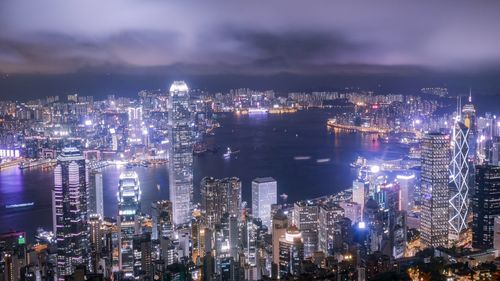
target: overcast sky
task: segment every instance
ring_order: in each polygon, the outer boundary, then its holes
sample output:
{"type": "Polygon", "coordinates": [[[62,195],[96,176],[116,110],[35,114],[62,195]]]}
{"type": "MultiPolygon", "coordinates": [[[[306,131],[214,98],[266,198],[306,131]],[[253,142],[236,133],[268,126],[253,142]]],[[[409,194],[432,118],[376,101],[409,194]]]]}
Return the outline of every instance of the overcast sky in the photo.
{"type": "Polygon", "coordinates": [[[0,1],[0,74],[61,75],[76,73],[97,74],[142,74],[180,73],[188,75],[272,75],[287,73],[297,75],[420,75],[424,73],[438,73],[444,75],[472,75],[497,72],[500,68],[500,1],[123,1],[0,1]]]}

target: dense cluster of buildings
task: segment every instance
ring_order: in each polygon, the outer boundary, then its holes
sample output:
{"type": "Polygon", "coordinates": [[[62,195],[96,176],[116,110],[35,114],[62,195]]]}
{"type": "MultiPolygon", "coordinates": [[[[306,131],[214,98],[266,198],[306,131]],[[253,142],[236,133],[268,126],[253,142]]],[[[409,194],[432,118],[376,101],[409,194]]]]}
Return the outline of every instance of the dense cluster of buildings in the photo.
{"type": "MultiPolygon", "coordinates": [[[[25,232],[12,232],[0,235],[0,280],[240,280],[287,279],[368,280],[387,272],[418,279],[439,259],[447,269],[436,274],[454,281],[474,273],[485,278],[496,272],[496,259],[500,252],[500,131],[496,116],[477,117],[471,98],[463,107],[458,102],[456,113],[443,116],[434,114],[441,101],[401,95],[375,95],[371,93],[291,93],[286,97],[276,97],[273,91],[262,92],[245,89],[232,90],[228,95],[210,96],[203,92],[190,91],[184,82],[175,81],[167,95],[157,92],[141,92],[139,101],[110,97],[104,101],[95,101],[90,97],[68,96],[68,102],[61,102],[55,97],[20,104],[8,102],[0,102],[1,124],[0,145],[13,151],[2,157],[2,165],[53,165],[54,183],[52,190],[53,232],[39,232],[35,242],[27,243],[25,232]],[[393,128],[386,134],[417,151],[411,161],[418,165],[407,165],[405,161],[376,163],[364,161],[355,165],[358,173],[350,189],[340,194],[285,204],[278,204],[278,182],[272,177],[252,179],[250,205],[242,200],[242,183],[238,176],[219,179],[207,176],[199,183],[193,183],[193,148],[203,135],[214,128],[211,112],[245,109],[296,108],[313,106],[336,107],[344,109],[336,118],[336,124],[364,127],[393,128]],[[152,204],[150,213],[141,212],[141,180],[131,164],[142,164],[168,160],[170,200],[161,200],[152,204]],[[105,218],[104,213],[102,172],[103,160],[128,161],[130,166],[119,177],[116,218],[105,218]],[[195,203],[193,197],[194,184],[200,186],[201,200],[195,203]]],[[[448,95],[443,89],[427,88],[421,91],[444,99],[448,95]]]]}

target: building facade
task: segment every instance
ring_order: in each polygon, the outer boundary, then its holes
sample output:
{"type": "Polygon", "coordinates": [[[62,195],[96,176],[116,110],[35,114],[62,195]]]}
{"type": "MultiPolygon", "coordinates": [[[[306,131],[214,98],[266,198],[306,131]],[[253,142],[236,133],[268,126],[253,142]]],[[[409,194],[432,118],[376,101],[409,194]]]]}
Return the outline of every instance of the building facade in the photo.
{"type": "Polygon", "coordinates": [[[64,280],[65,276],[72,275],[77,265],[82,265],[89,266],[89,255],[88,250],[89,240],[87,204],[88,199],[85,160],[81,152],[77,148],[71,147],[69,148],[64,148],[57,159],[57,165],[54,170],[54,188],[52,194],[52,200],[54,231],[56,237],[57,255],[57,272],[59,280],[64,280]]]}
{"type": "Polygon", "coordinates": [[[449,196],[449,190],[448,186],[449,180],[449,154],[450,140],[447,135],[436,133],[430,133],[425,136],[422,142],[422,165],[421,178],[422,206],[420,228],[422,242],[425,246],[430,247],[446,246],[448,242],[449,196]]]}
{"type": "Polygon", "coordinates": [[[131,171],[127,171],[120,174],[119,182],[118,201],[118,223],[119,231],[118,235],[119,243],[119,266],[124,278],[134,278],[134,254],[133,243],[134,235],[139,234],[138,216],[140,212],[140,206],[141,194],[139,178],[136,172],[131,171]]]}
{"type": "Polygon", "coordinates": [[[170,199],[173,205],[173,220],[174,224],[183,224],[190,221],[193,195],[193,131],[192,116],[189,104],[189,91],[185,82],[181,81],[175,81],[170,88],[168,107],[169,147],[169,187],[170,199]]]}
{"type": "Polygon", "coordinates": [[[271,227],[271,205],[276,204],[277,202],[277,184],[276,180],[270,177],[264,178],[257,178],[252,181],[252,212],[254,217],[261,219],[263,225],[265,225],[269,230],[271,227]]]}

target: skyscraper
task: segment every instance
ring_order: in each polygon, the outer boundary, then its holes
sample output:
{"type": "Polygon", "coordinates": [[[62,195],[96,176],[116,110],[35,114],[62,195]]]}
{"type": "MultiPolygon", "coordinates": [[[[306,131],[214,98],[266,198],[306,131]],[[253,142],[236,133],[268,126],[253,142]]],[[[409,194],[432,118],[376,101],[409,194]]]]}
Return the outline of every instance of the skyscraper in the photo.
{"type": "Polygon", "coordinates": [[[53,219],[57,250],[57,272],[59,280],[64,280],[64,277],[73,273],[76,265],[83,264],[88,266],[88,247],[89,235],[87,221],[88,217],[87,210],[87,189],[86,182],[85,159],[77,148],[71,147],[69,148],[64,148],[57,159],[57,165],[54,171],[54,188],[52,194],[53,219]]]}
{"type": "Polygon", "coordinates": [[[467,219],[469,208],[469,163],[468,159],[469,147],[468,143],[469,137],[469,128],[465,126],[462,122],[456,120],[453,128],[452,143],[452,156],[450,168],[451,181],[450,184],[450,215],[449,222],[450,226],[449,237],[451,242],[458,239],[460,234],[467,228],[467,219]]]}
{"type": "Polygon", "coordinates": [[[224,214],[226,213],[233,217],[239,217],[239,214],[241,206],[241,181],[236,177],[219,180],[212,177],[204,177],[201,182],[201,208],[205,215],[206,223],[209,228],[213,228],[215,224],[219,223],[224,214]]]}
{"type": "Polygon", "coordinates": [[[344,209],[336,205],[322,205],[319,209],[319,250],[328,255],[332,255],[334,247],[334,240],[335,223],[339,222],[344,216],[344,209]]]}
{"type": "Polygon", "coordinates": [[[262,219],[262,224],[266,226],[269,230],[271,227],[271,205],[276,204],[277,202],[277,184],[276,180],[270,177],[263,178],[257,178],[252,181],[252,207],[253,217],[262,219]]]}
{"type": "Polygon", "coordinates": [[[137,173],[132,171],[127,171],[120,174],[119,180],[118,203],[118,209],[119,213],[118,218],[119,234],[118,232],[119,244],[119,265],[120,269],[123,273],[124,278],[132,278],[134,274],[134,256],[133,241],[134,235],[139,234],[139,228],[137,218],[140,211],[140,203],[141,195],[140,184],[137,173]]]}
{"type": "Polygon", "coordinates": [[[282,236],[284,236],[288,227],[288,218],[281,209],[278,209],[276,213],[274,214],[272,222],[272,277],[278,277],[279,254],[279,242],[282,236]]]}
{"type": "Polygon", "coordinates": [[[193,193],[193,156],[192,152],[193,146],[193,133],[192,116],[189,106],[189,95],[188,88],[185,82],[181,81],[176,81],[170,86],[170,91],[168,107],[169,147],[169,186],[170,200],[173,204],[173,220],[174,224],[181,224],[190,222],[193,193]]]}
{"type": "Polygon", "coordinates": [[[172,202],[166,200],[162,200],[152,203],[152,233],[151,237],[155,240],[164,237],[173,238],[172,209],[172,202]]]}
{"type": "Polygon", "coordinates": [[[279,265],[279,276],[282,277],[288,274],[296,275],[300,274],[301,270],[302,261],[304,260],[304,246],[301,233],[295,226],[290,226],[287,230],[284,237],[282,236],[279,243],[280,254],[279,265]]]}
{"type": "Polygon", "coordinates": [[[450,141],[447,135],[436,133],[430,133],[425,136],[422,141],[422,166],[421,177],[422,207],[420,229],[422,242],[428,247],[435,247],[447,245],[448,239],[449,190],[448,186],[449,178],[449,149],[450,141]]]}
{"type": "Polygon", "coordinates": [[[469,129],[468,140],[469,151],[468,156],[470,162],[476,163],[476,158],[477,136],[478,138],[477,131],[476,111],[472,101],[472,96],[469,92],[468,103],[463,106],[462,111],[462,116],[463,124],[469,129]]]}
{"type": "Polygon", "coordinates": [[[102,173],[98,171],[91,171],[89,174],[89,191],[88,210],[89,214],[97,214],[100,218],[104,218],[103,201],[103,182],[102,173]]]}
{"type": "Polygon", "coordinates": [[[473,223],[472,226],[473,233],[472,238],[472,244],[473,248],[486,249],[493,247],[494,227],[494,218],[498,215],[500,215],[500,166],[485,166],[481,165],[476,167],[476,186],[472,198],[473,223]]]}

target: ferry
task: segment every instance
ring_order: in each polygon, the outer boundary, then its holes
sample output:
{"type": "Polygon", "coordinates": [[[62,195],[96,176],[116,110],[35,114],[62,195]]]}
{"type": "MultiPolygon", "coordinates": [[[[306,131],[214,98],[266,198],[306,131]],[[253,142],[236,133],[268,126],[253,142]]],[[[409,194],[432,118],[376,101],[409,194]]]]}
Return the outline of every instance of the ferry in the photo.
{"type": "Polygon", "coordinates": [[[322,159],[317,159],[316,162],[319,163],[325,163],[330,161],[330,158],[324,158],[322,159]]]}
{"type": "Polygon", "coordinates": [[[229,148],[231,147],[228,147],[226,153],[223,154],[224,159],[229,159],[233,153],[234,154],[239,153],[239,150],[233,151],[229,148]]]}
{"type": "Polygon", "coordinates": [[[268,109],[262,108],[249,108],[248,111],[249,114],[266,114],[268,113],[268,109]]]}
{"type": "Polygon", "coordinates": [[[295,155],[294,160],[308,160],[312,158],[309,156],[296,156],[295,155]]]}
{"type": "Polygon", "coordinates": [[[5,205],[5,208],[9,209],[20,208],[30,207],[34,206],[34,202],[26,202],[28,203],[23,203],[13,204],[5,205]]]}

